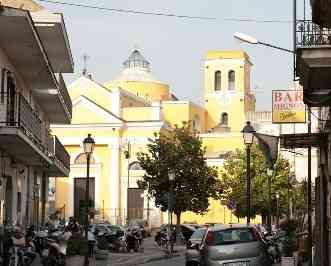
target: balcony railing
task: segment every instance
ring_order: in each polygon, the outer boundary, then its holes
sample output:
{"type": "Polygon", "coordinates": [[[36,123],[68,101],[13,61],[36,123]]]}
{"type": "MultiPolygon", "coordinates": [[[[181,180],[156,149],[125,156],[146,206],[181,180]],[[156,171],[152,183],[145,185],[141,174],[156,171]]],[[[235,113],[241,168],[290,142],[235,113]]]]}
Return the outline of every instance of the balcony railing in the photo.
{"type": "Polygon", "coordinates": [[[53,155],[54,157],[54,158],[62,163],[65,168],[70,169],[70,156],[63,145],[62,144],[57,137],[58,136],[49,135],[48,150],[52,157],[53,155]]]}
{"type": "Polygon", "coordinates": [[[62,75],[60,73],[59,78],[59,89],[60,95],[58,95],[62,98],[65,105],[70,115],[71,118],[72,116],[72,102],[66,87],[65,84],[64,80],[62,75]]]}
{"type": "Polygon", "coordinates": [[[16,94],[10,95],[6,93],[0,95],[0,126],[15,127],[23,129],[25,134],[30,137],[39,144],[41,144],[42,127],[42,123],[37,114],[30,105],[21,94],[16,94]]]}
{"type": "Polygon", "coordinates": [[[325,46],[331,46],[331,29],[327,28],[321,28],[310,20],[298,20],[296,24],[296,43],[297,47],[304,47],[325,46]]]}

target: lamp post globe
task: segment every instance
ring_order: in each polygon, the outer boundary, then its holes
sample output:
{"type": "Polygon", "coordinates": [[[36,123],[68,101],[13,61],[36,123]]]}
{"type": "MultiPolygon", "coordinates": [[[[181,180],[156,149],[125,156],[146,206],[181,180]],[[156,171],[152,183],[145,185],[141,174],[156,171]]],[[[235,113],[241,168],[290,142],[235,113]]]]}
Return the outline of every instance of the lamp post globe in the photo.
{"type": "Polygon", "coordinates": [[[272,177],[273,173],[273,169],[271,168],[267,168],[267,175],[270,177],[272,177]]]}
{"type": "Polygon", "coordinates": [[[253,144],[254,137],[254,133],[256,132],[252,126],[251,125],[250,121],[247,121],[245,126],[242,131],[243,135],[244,142],[246,146],[249,146],[253,144]]]}
{"type": "Polygon", "coordinates": [[[174,171],[169,171],[168,175],[169,181],[174,181],[175,179],[175,175],[174,171]]]}
{"type": "Polygon", "coordinates": [[[249,43],[252,44],[257,44],[260,42],[255,38],[253,37],[243,33],[239,32],[236,32],[233,34],[234,38],[235,38],[243,42],[249,43]]]}
{"type": "Polygon", "coordinates": [[[95,141],[94,140],[91,136],[91,134],[88,134],[88,137],[84,139],[83,144],[84,153],[88,155],[91,155],[93,153],[95,145],[95,141]]]}

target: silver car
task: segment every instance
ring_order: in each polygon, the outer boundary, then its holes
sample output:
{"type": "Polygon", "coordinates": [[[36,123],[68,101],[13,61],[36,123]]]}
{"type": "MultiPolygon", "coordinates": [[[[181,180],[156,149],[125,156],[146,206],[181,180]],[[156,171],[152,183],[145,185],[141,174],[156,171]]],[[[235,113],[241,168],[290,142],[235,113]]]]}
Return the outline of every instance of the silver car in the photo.
{"type": "Polygon", "coordinates": [[[194,264],[192,265],[209,266],[268,266],[272,265],[269,259],[265,245],[261,238],[261,236],[255,227],[243,225],[222,225],[220,226],[215,226],[208,229],[199,248],[200,258],[199,264],[194,264]]]}
{"type": "Polygon", "coordinates": [[[187,249],[185,254],[186,260],[186,265],[189,266],[199,265],[200,257],[200,255],[198,251],[203,238],[207,229],[205,228],[199,228],[194,232],[190,238],[187,243],[187,249]]]}

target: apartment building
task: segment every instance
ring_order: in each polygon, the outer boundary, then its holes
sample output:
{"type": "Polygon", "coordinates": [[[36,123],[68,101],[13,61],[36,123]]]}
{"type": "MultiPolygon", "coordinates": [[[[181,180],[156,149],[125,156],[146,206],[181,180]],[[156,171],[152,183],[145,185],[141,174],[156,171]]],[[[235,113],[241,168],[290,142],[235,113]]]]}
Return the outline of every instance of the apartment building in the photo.
{"type": "Polygon", "coordinates": [[[69,175],[70,165],[70,157],[59,140],[50,130],[50,124],[70,124],[72,115],[72,104],[63,78],[61,73],[73,73],[73,61],[68,38],[62,14],[53,13],[41,8],[27,10],[0,5],[0,164],[0,224],[20,224],[24,226],[31,224],[38,225],[45,222],[48,218],[48,189],[49,177],[64,177],[69,175]]]}

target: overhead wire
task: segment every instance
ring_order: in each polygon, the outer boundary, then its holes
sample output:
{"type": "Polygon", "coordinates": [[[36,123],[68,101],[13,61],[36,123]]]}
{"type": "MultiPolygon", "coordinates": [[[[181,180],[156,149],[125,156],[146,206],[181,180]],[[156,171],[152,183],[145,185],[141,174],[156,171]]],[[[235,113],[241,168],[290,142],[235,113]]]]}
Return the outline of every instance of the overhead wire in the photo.
{"type": "Polygon", "coordinates": [[[94,9],[113,12],[124,13],[139,14],[144,15],[163,16],[181,18],[190,19],[211,20],[216,20],[216,18],[212,17],[193,16],[174,14],[175,13],[170,13],[152,12],[135,10],[127,9],[123,9],[111,8],[99,6],[80,4],[70,3],[66,2],[49,0],[40,0],[38,1],[45,2],[55,4],[65,5],[70,6],[84,8],[94,9]]]}
{"type": "MultiPolygon", "coordinates": [[[[184,15],[172,13],[154,12],[145,11],[129,9],[109,8],[110,7],[92,5],[80,4],[76,3],[59,1],[55,0],[38,0],[41,2],[45,2],[53,4],[63,5],[75,7],[93,9],[105,11],[121,13],[138,14],[142,15],[161,16],[180,18],[187,19],[207,20],[214,21],[219,19],[215,17],[196,16],[184,15]]],[[[291,20],[280,20],[278,19],[262,20],[246,18],[223,18],[222,21],[242,22],[265,23],[291,23],[291,20]]]]}

